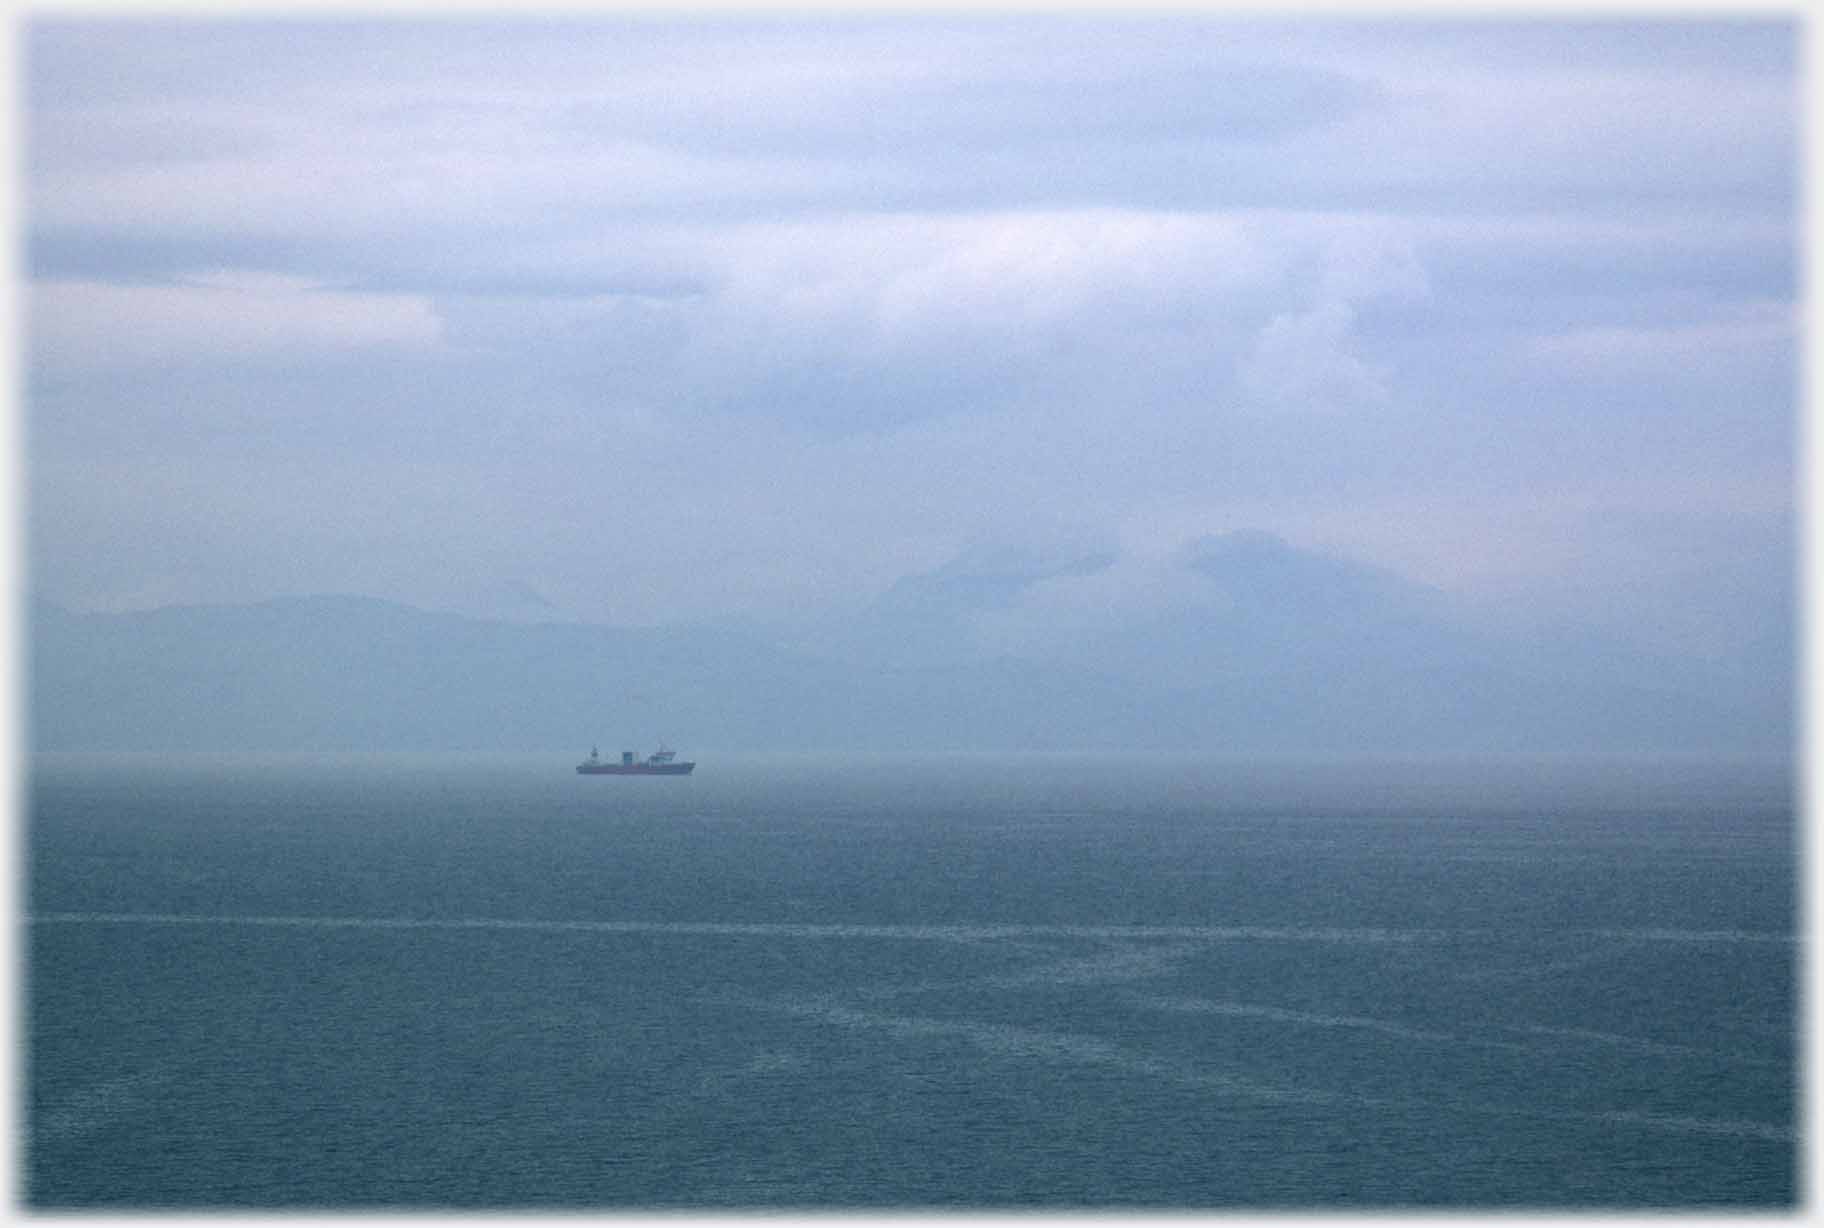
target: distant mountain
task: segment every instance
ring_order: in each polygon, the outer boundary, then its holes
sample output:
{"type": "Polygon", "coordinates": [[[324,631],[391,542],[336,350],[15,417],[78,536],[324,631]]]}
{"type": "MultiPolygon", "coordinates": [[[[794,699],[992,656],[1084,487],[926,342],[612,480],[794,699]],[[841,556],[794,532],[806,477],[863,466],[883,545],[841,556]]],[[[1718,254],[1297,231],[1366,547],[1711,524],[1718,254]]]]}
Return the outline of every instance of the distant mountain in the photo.
{"type": "Polygon", "coordinates": [[[1197,539],[1179,553],[1178,566],[1196,581],[1189,594],[1171,608],[1091,637],[1073,656],[1078,660],[1095,660],[1118,675],[1158,685],[1180,687],[1262,678],[1304,692],[1307,679],[1322,691],[1364,685],[1391,692],[1416,681],[1424,672],[1457,663],[1488,663],[1488,647],[1454,623],[1443,594],[1377,568],[1293,547],[1267,533],[1239,532],[1197,539]]]}
{"type": "Polygon", "coordinates": [[[573,617],[549,600],[530,585],[517,581],[506,581],[481,588],[441,607],[474,618],[512,622],[551,622],[576,621],[573,617]]]}
{"type": "Polygon", "coordinates": [[[1574,633],[1520,640],[1468,624],[1439,593],[1374,568],[1293,547],[1264,534],[1234,534],[1193,542],[1173,564],[1191,581],[1178,602],[1029,655],[989,654],[971,632],[979,617],[1013,608],[1049,579],[1103,576],[1113,556],[978,552],[897,585],[860,616],[790,647],[760,633],[701,625],[652,629],[472,618],[359,597],[287,598],[243,606],[195,606],[122,614],[79,614],[34,601],[27,615],[29,746],[62,750],[524,750],[649,748],[660,737],[685,748],[774,750],[1135,749],[1238,751],[1789,750],[1793,736],[1789,684],[1744,685],[1574,633]]]}
{"type": "Polygon", "coordinates": [[[796,666],[759,644],[720,632],[622,629],[572,624],[526,624],[474,619],[357,597],[309,597],[234,606],[179,607],[132,614],[76,615],[39,604],[32,614],[29,646],[32,741],[36,746],[255,749],[534,749],[620,738],[695,737],[707,713],[725,703],[720,691],[760,694],[796,666]]]}
{"type": "Polygon", "coordinates": [[[806,651],[841,660],[900,666],[957,665],[982,657],[973,619],[981,612],[1008,608],[1036,585],[1059,578],[1093,575],[1106,570],[1116,562],[1115,553],[1099,550],[1040,551],[1021,547],[987,547],[970,550],[934,570],[901,578],[854,617],[818,625],[806,651]]]}
{"type": "Polygon", "coordinates": [[[39,750],[528,750],[647,747],[660,737],[685,746],[757,749],[1043,747],[1079,745],[1133,696],[1066,671],[1046,671],[1014,663],[988,663],[968,670],[863,670],[786,651],[738,633],[700,628],[632,629],[576,624],[522,624],[472,619],[365,598],[337,596],[281,599],[245,606],[196,606],[123,614],[77,614],[37,601],[28,613],[28,742],[39,750]]]}

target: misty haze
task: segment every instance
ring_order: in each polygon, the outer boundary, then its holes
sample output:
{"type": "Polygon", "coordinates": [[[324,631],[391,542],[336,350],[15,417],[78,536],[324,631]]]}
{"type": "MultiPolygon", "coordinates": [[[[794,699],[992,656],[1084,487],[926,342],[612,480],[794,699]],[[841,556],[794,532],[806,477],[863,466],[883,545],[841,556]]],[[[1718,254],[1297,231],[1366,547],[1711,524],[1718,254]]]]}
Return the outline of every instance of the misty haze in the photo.
{"type": "Polygon", "coordinates": [[[22,680],[26,957],[22,1194],[52,1209],[1256,1209],[1789,1207],[1795,1204],[1797,857],[1794,823],[1799,36],[1796,20],[1220,20],[1205,16],[506,18],[443,21],[38,17],[22,24],[22,680]]]}

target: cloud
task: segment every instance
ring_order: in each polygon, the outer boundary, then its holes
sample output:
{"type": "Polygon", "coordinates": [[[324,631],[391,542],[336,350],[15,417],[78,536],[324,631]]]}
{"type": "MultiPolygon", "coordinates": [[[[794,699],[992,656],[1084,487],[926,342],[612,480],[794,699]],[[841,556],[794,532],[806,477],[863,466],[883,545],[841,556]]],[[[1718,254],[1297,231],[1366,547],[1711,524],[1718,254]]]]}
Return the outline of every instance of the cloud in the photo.
{"type": "MultiPolygon", "coordinates": [[[[1423,295],[1427,281],[1400,223],[1316,221],[1267,215],[1084,209],[1078,210],[827,216],[813,221],[657,228],[627,239],[701,292],[671,301],[577,303],[562,334],[636,381],[651,373],[641,395],[694,410],[780,418],[847,432],[895,429],[915,420],[1043,406],[1060,425],[1095,399],[1164,412],[1195,403],[1205,415],[1233,407],[1238,379],[1283,399],[1314,392],[1320,401],[1366,402],[1387,396],[1353,327],[1358,304],[1423,295]]],[[[490,307],[495,327],[538,349],[550,344],[549,309],[523,302],[490,307]]]]}
{"type": "Polygon", "coordinates": [[[1743,365],[1793,361],[1797,336],[1792,309],[1781,303],[1751,303],[1733,310],[1726,309],[1696,321],[1659,325],[1612,325],[1574,329],[1536,338],[1529,344],[1532,356],[1558,370],[1572,374],[1660,381],[1671,375],[1738,369],[1743,365]]]}
{"type": "Polygon", "coordinates": [[[1792,22],[1320,22],[1062,17],[971,20],[208,22],[35,19],[25,59],[33,499],[40,576],[99,601],[119,590],[228,597],[270,587],[274,539],[301,584],[414,597],[511,575],[580,615],[638,619],[798,613],[860,604],[973,545],[1028,541],[1066,524],[1123,545],[1106,571],[1038,578],[971,625],[1013,639],[1101,625],[1102,609],[1195,607],[1198,578],[1170,560],[1179,542],[1251,524],[1523,609],[1604,608],[1646,627],[1674,565],[1667,540],[1644,529],[1664,508],[1694,509],[1679,578],[1782,539],[1791,517],[1796,49],[1792,22]],[[151,458],[185,478],[116,498],[97,487],[151,458]]]}
{"type": "Polygon", "coordinates": [[[1273,410],[1323,411],[1381,407],[1393,400],[1389,369],[1362,356],[1356,333],[1358,305],[1374,299],[1418,299],[1429,291],[1429,278],[1415,254],[1411,237],[1393,226],[1357,223],[1331,226],[1318,247],[1319,272],[1307,299],[1293,308],[1274,315],[1259,332],[1239,370],[1239,383],[1246,405],[1273,410]]]}
{"type": "MultiPolygon", "coordinates": [[[[1781,22],[1624,21],[1608,23],[1376,23],[1302,43],[1295,53],[1311,66],[1371,63],[1370,79],[1386,87],[1386,104],[1275,152],[1300,183],[1315,172],[1339,187],[1346,176],[1355,185],[1356,199],[1396,200],[1402,208],[1473,213],[1550,210],[1600,216],[1675,215],[1699,203],[1731,211],[1759,204],[1790,208],[1796,189],[1794,26],[1781,22]]],[[[1272,175],[1270,167],[1250,164],[1249,175],[1272,175]]]]}
{"type": "Polygon", "coordinates": [[[334,290],[293,277],[228,271],[202,275],[187,285],[121,285],[90,281],[43,282],[32,288],[30,342],[35,366],[51,377],[87,370],[119,368],[169,369],[226,362],[294,363],[324,354],[379,349],[427,352],[439,346],[443,327],[430,301],[420,296],[355,294],[334,290]]]}
{"type": "MultiPolygon", "coordinates": [[[[755,219],[860,209],[1155,207],[1170,209],[1386,207],[1486,212],[1491,201],[1588,209],[1596,192],[1612,203],[1680,207],[1697,198],[1770,191],[1793,197],[1791,76],[1698,59],[1592,58],[1567,45],[1560,62],[1491,52],[1492,41],[1429,42],[1389,23],[1352,29],[1265,22],[1030,20],[655,24],[648,22],[285,23],[33,23],[27,60],[33,227],[226,237],[395,237],[427,225],[544,231],[663,211],[755,219]]],[[[1667,22],[1607,31],[1605,47],[1684,44],[1667,22]]]]}
{"type": "Polygon", "coordinates": [[[1235,218],[1090,209],[1086,210],[849,216],[802,224],[738,228],[720,246],[725,273],[719,302],[733,315],[850,339],[876,355],[911,354],[971,345],[1023,351],[1083,319],[1147,328],[1205,311],[1221,312],[1267,294],[1282,275],[1282,258],[1235,218]]]}
{"type": "Polygon", "coordinates": [[[1348,302],[1331,299],[1304,311],[1276,316],[1266,325],[1241,371],[1241,388],[1251,404],[1277,409],[1322,410],[1384,405],[1390,398],[1385,370],[1369,364],[1351,352],[1350,341],[1356,312],[1348,302]]]}

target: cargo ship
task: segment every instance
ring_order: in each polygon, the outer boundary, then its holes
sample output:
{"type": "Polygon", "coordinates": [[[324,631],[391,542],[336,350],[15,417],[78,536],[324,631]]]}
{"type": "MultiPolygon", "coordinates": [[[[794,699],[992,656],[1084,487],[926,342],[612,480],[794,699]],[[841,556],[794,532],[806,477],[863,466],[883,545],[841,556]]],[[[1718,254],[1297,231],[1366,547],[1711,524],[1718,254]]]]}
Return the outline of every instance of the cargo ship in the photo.
{"type": "Polygon", "coordinates": [[[592,748],[589,757],[575,768],[578,774],[639,775],[689,775],[696,765],[693,761],[677,761],[675,752],[662,747],[649,757],[641,758],[631,751],[623,751],[618,762],[602,760],[596,748],[592,748]]]}

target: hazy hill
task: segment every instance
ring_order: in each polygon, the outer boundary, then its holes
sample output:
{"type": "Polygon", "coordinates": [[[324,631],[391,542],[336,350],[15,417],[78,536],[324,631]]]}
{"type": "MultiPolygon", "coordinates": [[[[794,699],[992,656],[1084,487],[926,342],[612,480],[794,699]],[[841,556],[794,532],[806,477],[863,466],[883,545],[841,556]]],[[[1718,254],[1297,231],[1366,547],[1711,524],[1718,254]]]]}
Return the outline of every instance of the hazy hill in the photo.
{"type": "Polygon", "coordinates": [[[843,631],[790,649],[757,633],[702,627],[640,629],[468,618],[359,597],[326,596],[117,614],[76,614],[39,601],[28,609],[28,745],[43,749],[587,750],[647,749],[661,737],[687,749],[1147,749],[1399,751],[1466,750],[1787,749],[1792,737],[1786,686],[1724,687],[1705,675],[1577,635],[1523,642],[1491,635],[1453,619],[1439,595],[1374,569],[1293,548],[1265,535],[1239,534],[1196,542],[1180,562],[1198,580],[1193,599],[1025,659],[970,651],[972,618],[1015,605],[1031,587],[1061,576],[1094,575],[1110,563],[1101,555],[1053,561],[978,556],[903,582],[843,631]]]}
{"type": "Polygon", "coordinates": [[[858,670],[775,648],[737,633],[697,628],[643,629],[482,621],[351,596],[275,600],[244,607],[181,607],[134,614],[75,614],[35,602],[29,621],[29,744],[42,749],[521,749],[650,747],[661,736],[679,744],[761,749],[1076,745],[1132,696],[1089,679],[1012,663],[990,663],[964,670],[858,670]]]}

